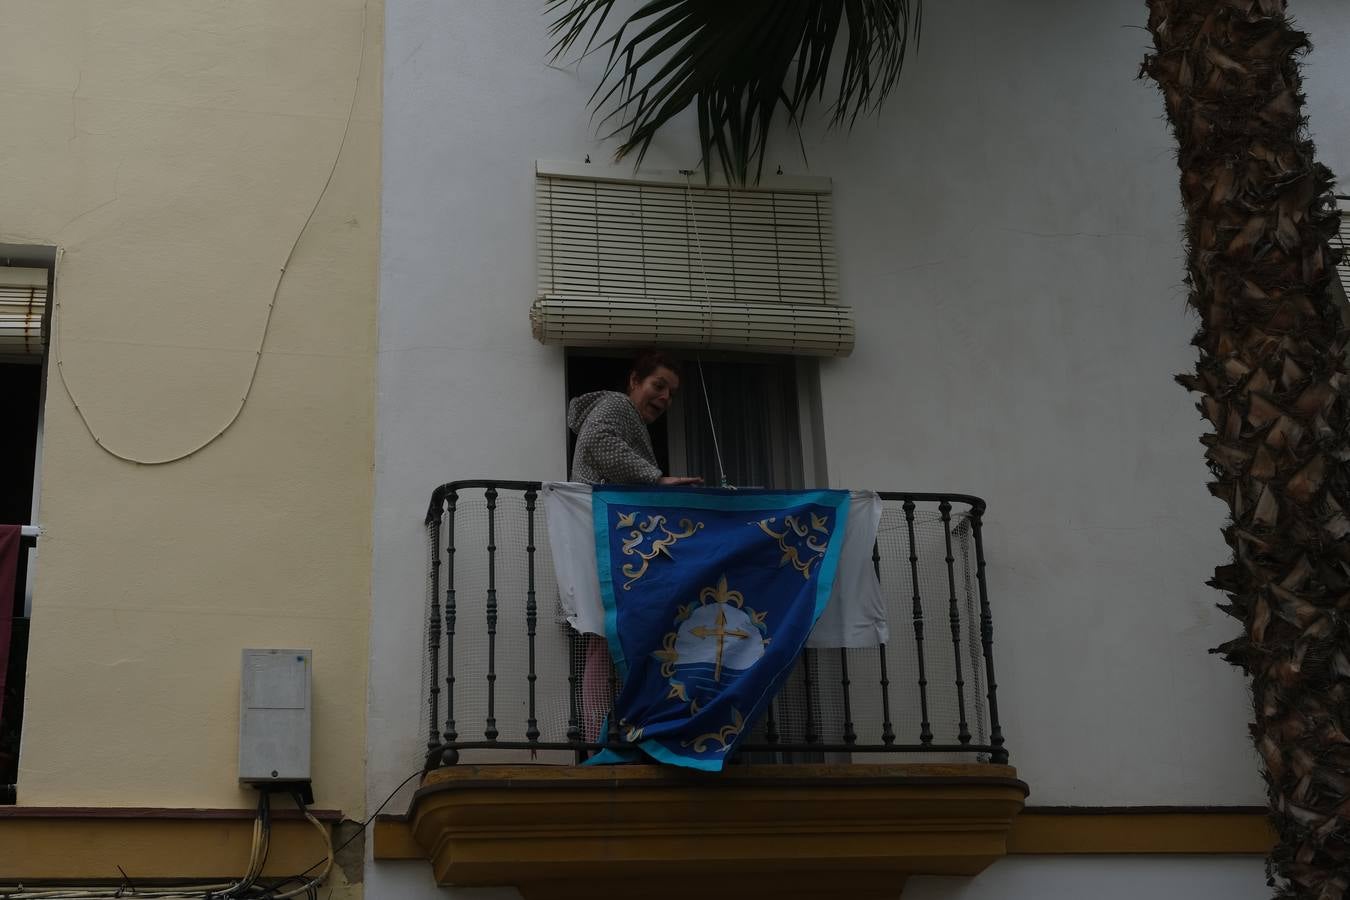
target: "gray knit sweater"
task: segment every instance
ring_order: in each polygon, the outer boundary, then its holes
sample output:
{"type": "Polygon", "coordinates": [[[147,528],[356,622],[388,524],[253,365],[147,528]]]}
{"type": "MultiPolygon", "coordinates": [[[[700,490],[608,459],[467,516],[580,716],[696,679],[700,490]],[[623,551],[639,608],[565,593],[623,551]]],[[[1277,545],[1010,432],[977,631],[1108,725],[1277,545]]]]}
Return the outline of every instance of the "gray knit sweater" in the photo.
{"type": "Polygon", "coordinates": [[[647,425],[626,395],[612,391],[596,391],[573,399],[568,406],[567,425],[577,436],[572,466],[572,479],[591,484],[656,483],[663,474],[657,464],[647,425]]]}

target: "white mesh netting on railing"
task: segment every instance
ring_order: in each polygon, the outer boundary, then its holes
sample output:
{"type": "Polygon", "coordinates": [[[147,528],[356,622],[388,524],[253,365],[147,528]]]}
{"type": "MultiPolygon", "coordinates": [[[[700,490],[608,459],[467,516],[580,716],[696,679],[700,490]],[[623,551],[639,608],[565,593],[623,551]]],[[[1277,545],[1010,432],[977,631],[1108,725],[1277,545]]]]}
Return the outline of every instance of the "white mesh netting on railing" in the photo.
{"type": "MultiPolygon", "coordinates": [[[[499,489],[492,518],[495,552],[489,553],[489,514],[483,488],[458,490],[453,515],[453,560],[448,553],[452,518],[446,509],[434,533],[439,566],[434,597],[429,576],[424,622],[423,710],[427,712],[432,681],[439,687],[436,731],[441,737],[452,728],[457,742],[486,742],[525,742],[556,743],[603,740],[598,728],[618,682],[585,658],[603,652],[601,638],[575,634],[562,618],[542,502],[534,502],[532,539],[525,491],[499,489]],[[441,636],[434,672],[426,650],[429,627],[436,621],[441,636]],[[531,713],[530,616],[531,570],[535,613],[533,647],[533,717],[531,713]],[[490,580],[497,600],[495,626],[489,627],[490,580]],[[447,618],[453,607],[453,636],[447,618]]],[[[890,640],[885,648],[807,649],[772,705],[772,720],[760,719],[743,743],[820,744],[819,752],[744,753],[748,761],[842,760],[843,746],[920,745],[925,697],[930,745],[958,745],[963,717],[970,746],[989,745],[989,728],[974,541],[969,510],[956,502],[945,524],[936,502],[917,502],[911,529],[900,501],[886,502],[878,532],[879,574],[887,606],[890,640]],[[916,637],[915,582],[922,625],[922,645],[916,637]],[[920,655],[927,686],[920,687],[920,655]],[[949,534],[952,562],[946,562],[949,534]]],[[[478,762],[571,762],[572,751],[493,748],[463,750],[462,760],[478,762]]],[[[972,761],[985,753],[929,751],[851,754],[852,761],[972,761]]]]}

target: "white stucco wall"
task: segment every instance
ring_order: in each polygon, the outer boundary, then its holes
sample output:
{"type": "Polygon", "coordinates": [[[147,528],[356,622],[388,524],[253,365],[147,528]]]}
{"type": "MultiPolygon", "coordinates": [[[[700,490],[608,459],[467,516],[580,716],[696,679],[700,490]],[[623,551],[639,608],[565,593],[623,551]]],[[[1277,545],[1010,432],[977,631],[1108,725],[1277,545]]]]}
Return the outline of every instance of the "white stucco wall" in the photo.
{"type": "Polygon", "coordinates": [[[1256,857],[1136,856],[1104,856],[1058,857],[1029,856],[1007,858],[975,878],[939,877],[914,877],[905,882],[903,900],[1076,900],[1087,896],[1100,900],[1135,900],[1144,896],[1153,900],[1194,900],[1198,898],[1223,898],[1227,900],[1264,900],[1271,895],[1265,884],[1264,861],[1256,857]]]}
{"type": "MultiPolygon", "coordinates": [[[[859,340],[853,357],[820,366],[830,483],[891,489],[968,491],[989,500],[987,544],[1001,710],[1012,759],[1039,805],[1256,805],[1263,795],[1246,734],[1246,688],[1240,673],[1206,652],[1234,632],[1203,580],[1227,552],[1218,532],[1223,510],[1206,492],[1198,413],[1170,377],[1190,365],[1193,320],[1185,311],[1174,146],[1155,89],[1134,79],[1149,40],[1136,2],[1012,4],[958,0],[925,9],[923,42],[880,120],[862,122],[850,136],[807,129],[808,165],[790,137],[779,141],[766,167],[833,177],[842,297],[858,312],[859,340]]],[[[377,802],[420,762],[423,709],[420,696],[425,504],[434,485],[453,478],[563,476],[563,353],[532,341],[526,313],[534,292],[532,163],[537,159],[606,160],[611,145],[596,141],[586,106],[597,71],[545,65],[549,43],[538,4],[392,0],[388,3],[370,714],[370,801],[377,802]]],[[[1307,85],[1314,130],[1332,167],[1350,167],[1343,59],[1350,14],[1329,0],[1298,5],[1320,48],[1307,85]]],[[[690,167],[697,159],[688,130],[663,135],[647,157],[651,169],[690,167]]],[[[1195,861],[1197,875],[1263,888],[1256,862],[1195,861]]],[[[996,866],[1010,886],[1037,876],[1039,862],[996,866]]],[[[1057,869],[1067,893],[1077,870],[1057,869]]],[[[1106,865],[1128,885],[1127,865],[1106,865]]]]}

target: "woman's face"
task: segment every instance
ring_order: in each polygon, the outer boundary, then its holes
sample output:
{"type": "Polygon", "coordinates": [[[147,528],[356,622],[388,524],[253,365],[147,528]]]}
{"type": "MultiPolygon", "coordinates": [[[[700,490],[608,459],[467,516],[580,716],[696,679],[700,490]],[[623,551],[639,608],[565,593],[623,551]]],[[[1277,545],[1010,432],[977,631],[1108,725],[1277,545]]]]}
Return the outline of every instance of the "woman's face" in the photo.
{"type": "Polygon", "coordinates": [[[650,424],[656,421],[667,409],[679,385],[679,377],[667,367],[659,366],[643,380],[638,380],[635,374],[629,374],[628,397],[645,422],[650,424]]]}

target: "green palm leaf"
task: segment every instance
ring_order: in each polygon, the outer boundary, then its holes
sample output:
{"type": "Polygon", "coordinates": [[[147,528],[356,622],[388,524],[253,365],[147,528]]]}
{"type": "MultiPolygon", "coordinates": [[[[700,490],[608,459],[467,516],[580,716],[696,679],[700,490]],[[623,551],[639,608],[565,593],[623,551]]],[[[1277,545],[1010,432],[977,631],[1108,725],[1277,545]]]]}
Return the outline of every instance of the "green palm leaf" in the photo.
{"type": "Polygon", "coordinates": [[[860,115],[878,109],[898,79],[912,38],[917,46],[923,0],[649,0],[607,35],[604,30],[616,0],[547,0],[555,60],[573,50],[609,49],[604,75],[591,100],[604,123],[623,139],[618,158],[634,153],[639,164],[659,130],[688,107],[695,107],[705,175],[714,156],[728,177],[742,183],[760,178],[773,118],[781,106],[791,123],[798,123],[810,104],[832,92],[832,124],[852,125],[860,115]],[[830,73],[835,50],[843,54],[837,78],[830,73]]]}

